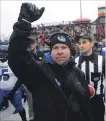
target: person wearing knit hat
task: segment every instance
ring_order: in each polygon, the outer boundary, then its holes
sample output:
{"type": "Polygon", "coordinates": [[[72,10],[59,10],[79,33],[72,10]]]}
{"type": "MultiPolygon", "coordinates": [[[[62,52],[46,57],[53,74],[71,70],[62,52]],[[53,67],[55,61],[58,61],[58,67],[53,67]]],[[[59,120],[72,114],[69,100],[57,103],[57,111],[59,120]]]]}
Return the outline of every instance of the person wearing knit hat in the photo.
{"type": "Polygon", "coordinates": [[[70,36],[66,33],[62,32],[58,32],[53,34],[52,34],[49,39],[50,41],[50,47],[51,49],[54,45],[59,43],[67,45],[70,49],[71,48],[72,40],[70,36]]]}
{"type": "Polygon", "coordinates": [[[58,32],[53,34],[52,34],[49,39],[50,40],[49,44],[51,51],[51,57],[54,61],[55,62],[59,64],[62,63],[60,64],[64,64],[64,63],[69,61],[73,55],[74,57],[76,53],[75,50],[75,49],[73,45],[71,37],[66,33],[62,32],[58,32]]]}
{"type": "Polygon", "coordinates": [[[50,51],[52,57],[55,63],[47,63],[45,59],[42,59],[44,60],[38,62],[31,54],[27,48],[29,47],[28,43],[30,44],[31,39],[26,37],[30,34],[31,27],[31,23],[39,19],[42,15],[44,11],[44,8],[38,9],[34,4],[28,3],[23,3],[21,7],[21,8],[18,21],[14,25],[13,33],[10,38],[9,49],[9,57],[8,61],[9,65],[15,74],[21,81],[21,83],[25,85],[32,94],[33,98],[33,103],[34,117],[33,121],[92,121],[89,100],[89,89],[84,77],[84,73],[79,69],[75,66],[75,62],[73,62],[71,57],[73,52],[72,50],[73,44],[68,34],[64,33],[55,33],[49,38],[50,42],[49,45],[51,50],[50,51]]]}

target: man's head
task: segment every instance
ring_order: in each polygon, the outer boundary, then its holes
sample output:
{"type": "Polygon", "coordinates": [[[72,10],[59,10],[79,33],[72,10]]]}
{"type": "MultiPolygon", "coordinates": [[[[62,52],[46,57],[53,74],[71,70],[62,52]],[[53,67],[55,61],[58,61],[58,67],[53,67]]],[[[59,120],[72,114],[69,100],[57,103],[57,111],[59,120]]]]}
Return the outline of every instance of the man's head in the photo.
{"type": "Polygon", "coordinates": [[[77,35],[75,38],[75,42],[76,41],[79,47],[81,53],[87,56],[92,54],[92,49],[94,45],[95,41],[94,42],[95,38],[94,39],[93,35],[87,34],[79,34],[81,35],[77,35]]]}
{"type": "Polygon", "coordinates": [[[51,51],[51,55],[53,59],[57,64],[62,65],[66,63],[70,60],[70,58],[72,55],[72,41],[69,35],[65,33],[61,32],[62,33],[56,33],[54,34],[49,38],[50,42],[49,46],[50,46],[51,51]]]}
{"type": "Polygon", "coordinates": [[[8,58],[8,45],[0,45],[0,61],[5,62],[8,58]]]}

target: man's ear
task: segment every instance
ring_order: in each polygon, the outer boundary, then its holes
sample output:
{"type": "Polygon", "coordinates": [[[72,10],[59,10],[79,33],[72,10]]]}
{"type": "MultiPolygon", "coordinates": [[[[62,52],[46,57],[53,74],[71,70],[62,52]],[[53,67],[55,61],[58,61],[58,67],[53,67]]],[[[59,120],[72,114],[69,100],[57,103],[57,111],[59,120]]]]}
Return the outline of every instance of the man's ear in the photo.
{"type": "Polygon", "coordinates": [[[95,43],[95,41],[91,41],[91,46],[93,47],[95,43]]]}

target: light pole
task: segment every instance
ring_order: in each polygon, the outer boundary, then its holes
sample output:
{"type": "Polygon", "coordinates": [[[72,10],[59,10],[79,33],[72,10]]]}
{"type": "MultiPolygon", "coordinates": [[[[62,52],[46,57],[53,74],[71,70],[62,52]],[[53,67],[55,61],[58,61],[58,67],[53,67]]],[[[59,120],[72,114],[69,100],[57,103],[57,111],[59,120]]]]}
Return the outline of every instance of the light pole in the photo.
{"type": "Polygon", "coordinates": [[[80,17],[82,20],[82,1],[80,0],[80,17]]]}

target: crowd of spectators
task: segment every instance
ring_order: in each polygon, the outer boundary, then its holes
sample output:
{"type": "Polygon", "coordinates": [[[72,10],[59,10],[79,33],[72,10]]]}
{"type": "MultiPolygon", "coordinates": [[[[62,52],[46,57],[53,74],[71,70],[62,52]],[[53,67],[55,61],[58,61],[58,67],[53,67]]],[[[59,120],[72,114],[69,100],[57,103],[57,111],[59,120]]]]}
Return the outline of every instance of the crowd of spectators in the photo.
{"type": "MultiPolygon", "coordinates": [[[[38,41],[38,43],[41,49],[43,49],[43,48],[49,40],[48,39],[51,35],[52,34],[56,32],[64,32],[68,33],[71,37],[74,43],[74,39],[76,35],[83,33],[88,33],[92,32],[92,24],[88,23],[81,23],[79,24],[62,24],[58,25],[44,26],[43,23],[41,27],[39,27],[33,28],[33,33],[36,33],[38,41]]],[[[101,25],[97,25],[96,28],[96,33],[94,34],[95,38],[95,39],[97,42],[101,42],[105,37],[105,33],[104,26],[102,23],[101,25]]]]}
{"type": "MultiPolygon", "coordinates": [[[[92,26],[91,28],[92,24],[90,23],[68,23],[66,24],[62,23],[64,24],[52,25],[47,25],[41,24],[41,26],[33,27],[32,32],[34,36],[35,39],[36,37],[38,44],[38,45],[41,51],[45,49],[48,49],[47,42],[48,44],[49,38],[53,33],[58,32],[64,32],[68,33],[71,37],[73,41],[73,43],[75,43],[74,40],[75,36],[82,33],[88,33],[92,32],[92,26]]],[[[94,34],[95,38],[96,41],[98,42],[102,42],[102,41],[105,37],[105,25],[103,24],[97,24],[96,27],[96,33],[94,34]]],[[[5,43],[9,43],[7,41],[7,39],[5,43]]]]}

